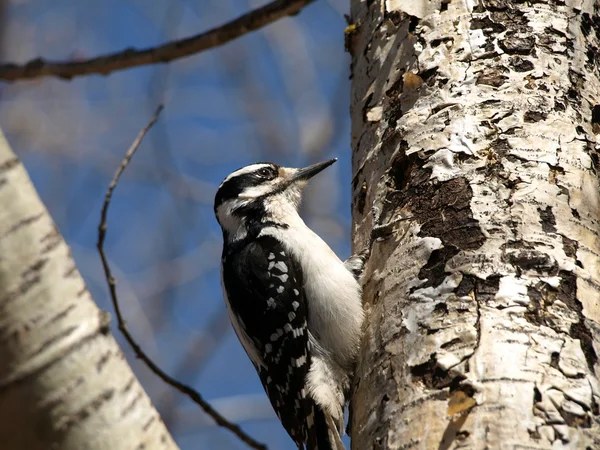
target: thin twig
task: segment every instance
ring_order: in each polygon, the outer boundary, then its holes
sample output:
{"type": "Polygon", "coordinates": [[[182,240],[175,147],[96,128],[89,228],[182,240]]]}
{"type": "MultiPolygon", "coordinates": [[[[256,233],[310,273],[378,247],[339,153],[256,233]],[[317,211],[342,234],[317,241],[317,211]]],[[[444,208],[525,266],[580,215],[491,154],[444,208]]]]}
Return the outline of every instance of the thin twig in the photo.
{"type": "Polygon", "coordinates": [[[156,122],[163,107],[160,105],[151,120],[140,132],[126,153],[109,186],[107,191],[101,213],[97,246],[101,259],[116,316],[119,329],[133,350],[136,356],[144,362],[152,372],[165,382],[187,396],[204,410],[218,425],[227,429],[233,433],[242,441],[252,448],[259,450],[267,450],[266,446],[258,442],[248,435],[238,426],[230,422],[213,408],[197,391],[166,374],[142,349],[134,339],[127,327],[120,308],[116,290],[116,282],[112,274],[104,249],[104,245],[107,229],[107,214],[113,192],[116,187],[120,177],[140,145],[145,135],[156,122]]]}
{"type": "Polygon", "coordinates": [[[77,76],[96,74],[108,75],[113,71],[156,63],[165,63],[201,52],[224,44],[250,32],[257,30],[285,16],[297,14],[301,9],[316,0],[276,0],[261,7],[251,11],[223,25],[200,34],[183,39],[169,42],[160,46],[137,50],[131,48],[118,52],[78,61],[60,62],[47,61],[42,58],[38,58],[21,65],[12,63],[0,64],[0,80],[11,81],[51,76],[69,80],[77,76]]]}

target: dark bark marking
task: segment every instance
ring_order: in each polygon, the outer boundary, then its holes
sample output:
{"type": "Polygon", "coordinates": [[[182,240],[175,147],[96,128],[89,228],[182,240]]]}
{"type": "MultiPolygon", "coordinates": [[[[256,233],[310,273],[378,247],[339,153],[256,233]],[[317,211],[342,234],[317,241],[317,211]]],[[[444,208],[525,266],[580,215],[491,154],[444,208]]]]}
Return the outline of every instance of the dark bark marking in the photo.
{"type": "Polygon", "coordinates": [[[18,222],[11,227],[2,237],[4,238],[15,232],[19,231],[21,228],[36,222],[44,216],[44,212],[37,214],[23,219],[18,222]]]}
{"type": "Polygon", "coordinates": [[[409,183],[411,173],[415,168],[420,167],[418,159],[414,155],[407,155],[406,153],[409,147],[408,142],[402,138],[401,133],[396,130],[392,130],[388,127],[382,137],[382,152],[396,155],[391,163],[390,169],[388,173],[391,183],[387,185],[389,189],[396,190],[401,190],[409,183]]]}
{"type": "Polygon", "coordinates": [[[526,59],[524,59],[518,56],[517,56],[510,59],[510,65],[513,70],[517,72],[526,72],[531,71],[535,68],[532,62],[526,59]]]}
{"type": "Polygon", "coordinates": [[[443,38],[435,39],[431,40],[430,44],[432,48],[435,48],[442,44],[444,44],[448,42],[452,43],[454,42],[454,38],[452,37],[441,37],[443,38]]]}
{"type": "Polygon", "coordinates": [[[566,102],[562,101],[557,98],[555,98],[554,101],[554,105],[553,107],[555,111],[560,112],[564,112],[566,109],[566,102]]]}
{"type": "Polygon", "coordinates": [[[48,321],[47,325],[53,325],[60,320],[67,316],[70,312],[76,308],[76,304],[70,304],[60,312],[55,315],[48,321]]]}
{"type": "Polygon", "coordinates": [[[72,383],[68,384],[66,388],[62,391],[61,391],[59,396],[55,397],[50,401],[44,404],[43,407],[46,409],[51,410],[63,403],[68,396],[74,392],[77,388],[85,383],[84,377],[78,377],[72,383]]]}
{"type": "Polygon", "coordinates": [[[415,30],[418,25],[420,20],[418,17],[410,15],[409,18],[409,25],[408,29],[409,33],[414,33],[415,30]]]}
{"type": "Polygon", "coordinates": [[[114,389],[108,389],[96,397],[89,403],[68,417],[66,421],[61,425],[60,430],[63,434],[72,427],[80,423],[89,417],[106,403],[112,399],[114,395],[114,389]]]}
{"type": "Polygon", "coordinates": [[[565,54],[566,55],[570,53],[572,54],[574,44],[572,40],[568,38],[568,36],[561,31],[554,28],[550,26],[545,28],[544,33],[540,33],[538,36],[538,47],[546,48],[549,53],[565,54]],[[557,43],[561,44],[565,46],[565,51],[558,51],[552,48],[557,43]]]}
{"type": "Polygon", "coordinates": [[[503,32],[507,29],[503,24],[495,22],[487,15],[486,16],[478,17],[474,18],[471,22],[471,26],[470,27],[472,30],[479,29],[483,30],[486,34],[498,34],[503,32]]]}
{"type": "Polygon", "coordinates": [[[586,81],[584,77],[570,68],[568,72],[568,76],[572,87],[568,89],[567,94],[567,100],[574,104],[574,108],[573,111],[581,122],[581,116],[579,112],[581,109],[580,105],[582,100],[580,93],[584,91],[586,81]]]}
{"type": "Polygon", "coordinates": [[[63,358],[87,345],[99,336],[100,330],[98,332],[87,335],[77,341],[67,348],[59,355],[55,358],[27,373],[21,377],[3,385],[0,383],[0,396],[3,392],[12,388],[13,386],[20,385],[37,376],[47,370],[55,364],[63,360],[63,358]]]}
{"type": "Polygon", "coordinates": [[[112,351],[107,351],[106,353],[102,354],[100,358],[96,363],[96,370],[99,374],[101,372],[103,368],[109,361],[112,355],[112,351]]]}
{"type": "Polygon", "coordinates": [[[435,305],[433,312],[436,313],[443,315],[447,315],[449,311],[448,308],[447,304],[444,302],[440,302],[435,305]]]}
{"type": "Polygon", "coordinates": [[[432,390],[441,390],[466,379],[466,377],[462,374],[451,376],[448,371],[439,367],[434,353],[427,362],[410,367],[410,371],[411,375],[416,382],[419,382],[429,389],[432,390]]]}
{"type": "Polygon", "coordinates": [[[581,218],[579,212],[574,208],[572,208],[571,211],[572,214],[575,219],[579,219],[581,218]]]}
{"type": "Polygon", "coordinates": [[[577,277],[572,272],[564,271],[559,271],[558,274],[561,278],[560,286],[556,289],[544,283],[538,283],[537,285],[528,287],[528,295],[531,301],[525,314],[525,318],[531,323],[537,326],[544,325],[554,329],[557,333],[561,333],[560,325],[565,324],[556,324],[554,316],[548,313],[548,306],[558,300],[565,304],[569,311],[576,313],[580,321],[571,324],[569,332],[570,337],[580,340],[580,344],[589,368],[592,373],[594,373],[594,367],[598,361],[598,357],[593,346],[593,337],[594,333],[590,329],[593,323],[586,319],[583,313],[583,306],[577,298],[577,289],[576,285],[577,277]]]}
{"type": "Polygon", "coordinates": [[[410,197],[404,199],[407,205],[413,212],[422,224],[420,236],[431,236],[440,238],[444,246],[454,246],[462,250],[473,250],[479,248],[485,241],[485,237],[480,229],[478,221],[473,218],[470,206],[473,191],[465,178],[457,178],[441,183],[428,183],[428,186],[417,186],[413,189],[408,189],[410,197]]]}
{"type": "Polygon", "coordinates": [[[403,199],[407,206],[422,225],[419,236],[424,237],[428,236],[440,238],[445,248],[432,253],[428,262],[422,269],[421,273],[428,278],[427,286],[437,286],[443,281],[446,275],[444,268],[448,260],[462,250],[473,250],[478,248],[485,242],[485,238],[480,228],[478,221],[473,218],[470,206],[470,201],[472,197],[472,190],[465,178],[459,178],[440,183],[429,183],[424,186],[410,186],[407,192],[408,197],[403,199]]]}
{"type": "Polygon", "coordinates": [[[541,274],[555,275],[558,271],[558,265],[556,261],[548,255],[544,253],[534,249],[521,248],[506,255],[506,260],[516,268],[518,277],[524,271],[534,271],[541,274]]]}
{"type": "MultiPolygon", "coordinates": [[[[535,44],[535,39],[532,35],[532,31],[527,18],[522,11],[514,8],[506,1],[481,1],[474,11],[470,29],[481,29],[486,40],[484,47],[485,55],[480,57],[495,57],[497,53],[495,42],[507,55],[527,55],[533,52],[535,44]],[[499,40],[497,35],[504,33],[503,38],[499,40]]],[[[493,63],[488,70],[488,73],[478,79],[478,83],[498,87],[504,84],[505,78],[502,74],[505,68],[497,69],[493,63]]],[[[514,63],[519,71],[528,71],[534,69],[531,62],[513,58],[514,63]]]]}
{"type": "Polygon", "coordinates": [[[79,298],[80,298],[89,292],[87,286],[84,284],[82,288],[76,293],[76,297],[79,298]]]}
{"type": "Polygon", "coordinates": [[[125,406],[125,407],[121,412],[121,413],[120,417],[123,418],[130,413],[132,412],[138,402],[142,400],[143,396],[143,392],[138,392],[129,404],[125,406]]]}
{"type": "MultiPolygon", "coordinates": [[[[498,34],[502,33],[506,30],[506,26],[496,21],[492,20],[492,16],[487,14],[473,16],[470,27],[473,30],[482,30],[485,40],[483,47],[485,54],[479,56],[479,59],[495,57],[497,54],[494,43],[498,34]]],[[[478,84],[488,84],[494,86],[490,83],[493,81],[493,75],[485,76],[486,82],[480,81],[478,79],[478,84]]]]}
{"type": "Polygon", "coordinates": [[[478,75],[476,82],[477,85],[481,84],[490,86],[498,88],[505,84],[508,80],[508,77],[503,74],[510,71],[504,67],[499,65],[491,68],[486,68],[482,73],[478,75]]]}
{"type": "Polygon", "coordinates": [[[595,373],[594,367],[598,361],[598,358],[593,345],[594,340],[593,335],[586,323],[587,322],[584,317],[581,308],[577,311],[581,318],[579,322],[571,325],[570,332],[571,337],[580,340],[580,344],[584,354],[591,373],[595,373]]]}
{"type": "Polygon", "coordinates": [[[559,412],[565,423],[569,426],[577,429],[580,428],[591,428],[591,418],[587,413],[583,416],[579,416],[566,411],[562,408],[557,408],[559,412]]]}
{"type": "Polygon", "coordinates": [[[406,150],[408,150],[408,143],[400,137],[400,133],[396,131],[390,131],[388,135],[387,129],[382,138],[382,150],[388,151],[394,148],[397,148],[396,154],[386,175],[386,184],[387,192],[385,196],[384,203],[379,219],[379,226],[392,221],[397,210],[395,201],[399,195],[399,191],[405,188],[410,181],[413,175],[421,172],[417,170],[424,164],[416,154],[406,155],[406,150]]]}
{"type": "Polygon", "coordinates": [[[142,427],[142,429],[145,433],[149,429],[152,423],[156,421],[156,416],[152,416],[142,427]]]}
{"type": "Polygon", "coordinates": [[[534,110],[529,110],[531,111],[526,111],[524,115],[524,121],[527,123],[533,123],[541,121],[546,119],[548,115],[546,112],[538,110],[532,111],[534,110]]]}
{"type": "Polygon", "coordinates": [[[506,138],[498,138],[490,143],[490,149],[494,151],[496,155],[500,158],[504,158],[508,156],[509,152],[512,148],[506,138]]]}
{"type": "Polygon", "coordinates": [[[580,23],[581,30],[585,37],[588,37],[593,30],[597,38],[600,38],[600,16],[596,15],[591,15],[586,12],[581,15],[581,25],[580,23]]]}
{"type": "Polygon", "coordinates": [[[455,346],[456,344],[460,344],[462,341],[462,339],[460,338],[455,338],[445,343],[440,346],[443,349],[447,349],[447,348],[455,346]]]}
{"type": "Polygon", "coordinates": [[[533,391],[533,403],[534,405],[542,401],[542,395],[540,391],[537,387],[538,386],[534,386],[533,391]]]}
{"type": "Polygon", "coordinates": [[[124,394],[128,392],[134,385],[136,380],[134,376],[132,376],[121,390],[121,394],[124,394]]]}
{"type": "Polygon", "coordinates": [[[542,226],[542,230],[547,233],[556,233],[556,219],[552,211],[552,207],[548,205],[545,209],[538,207],[538,213],[540,217],[540,221],[542,226]]]}
{"type": "Polygon", "coordinates": [[[587,60],[586,65],[588,69],[593,70],[597,66],[600,59],[600,49],[596,46],[588,42],[588,46],[586,50],[586,56],[587,60]]]}
{"type": "Polygon", "coordinates": [[[576,258],[577,248],[578,250],[578,245],[577,241],[571,239],[566,237],[563,235],[560,236],[562,237],[563,249],[567,257],[576,258]]]}
{"type": "Polygon", "coordinates": [[[460,297],[466,296],[475,291],[476,285],[476,278],[471,275],[464,275],[463,273],[463,277],[459,285],[455,291],[456,295],[460,297]]]}
{"type": "Polygon", "coordinates": [[[44,341],[40,347],[36,351],[32,353],[32,357],[40,354],[58,342],[67,337],[71,335],[78,327],[77,325],[73,325],[63,330],[59,333],[44,341]]]}
{"type": "Polygon", "coordinates": [[[499,45],[502,50],[508,54],[527,55],[531,53],[534,47],[535,43],[535,38],[530,36],[523,37],[513,32],[507,32],[503,40],[499,41],[499,45]]]}
{"type": "Polygon", "coordinates": [[[39,274],[48,262],[48,258],[40,258],[33,263],[22,272],[21,275],[22,278],[26,278],[39,277],[39,274]]]}
{"type": "Polygon", "coordinates": [[[401,414],[408,409],[417,407],[422,404],[430,400],[440,400],[444,401],[448,399],[449,394],[448,390],[437,390],[409,402],[399,405],[398,412],[401,414]]]}
{"type": "Polygon", "coordinates": [[[367,116],[368,111],[373,105],[370,104],[373,98],[373,93],[371,93],[364,102],[362,110],[363,121],[365,124],[369,123],[367,116]]]}
{"type": "Polygon", "coordinates": [[[435,85],[434,80],[435,82],[437,75],[438,77],[438,67],[434,67],[432,68],[419,73],[420,78],[422,79],[424,84],[426,84],[431,87],[435,85]]]}
{"type": "MultiPolygon", "coordinates": [[[[410,17],[411,18],[415,16],[410,16],[404,12],[392,10],[393,11],[388,11],[387,8],[384,12],[384,18],[389,20],[397,27],[405,20],[410,17]]],[[[418,22],[418,17],[417,20],[418,22]]]]}
{"type": "Polygon", "coordinates": [[[458,297],[466,296],[473,293],[477,301],[477,304],[484,303],[490,303],[495,300],[495,296],[499,288],[500,275],[495,275],[491,276],[486,279],[482,279],[469,275],[465,274],[458,287],[456,288],[455,292],[458,297]]]}
{"type": "Polygon", "coordinates": [[[395,131],[398,120],[403,116],[402,103],[402,96],[404,88],[404,76],[405,70],[402,68],[395,83],[384,93],[389,99],[389,104],[385,112],[384,119],[387,121],[388,127],[387,129],[395,131]]]}
{"type": "Polygon", "coordinates": [[[42,254],[48,253],[60,245],[62,241],[62,237],[58,229],[54,223],[51,230],[45,235],[40,239],[40,243],[45,244],[41,251],[42,254]]]}
{"type": "MultiPolygon", "coordinates": [[[[598,127],[600,127],[600,105],[594,105],[591,110],[591,123],[593,128],[598,129],[598,127]]],[[[594,132],[599,133],[600,129],[594,132]]]]}
{"type": "Polygon", "coordinates": [[[525,319],[529,322],[537,326],[542,325],[547,325],[547,321],[545,317],[546,313],[544,299],[540,289],[540,283],[534,287],[529,285],[527,289],[527,294],[530,300],[530,302],[527,307],[527,311],[524,315],[525,319]]]}
{"type": "Polygon", "coordinates": [[[419,270],[418,278],[426,281],[418,286],[411,289],[411,291],[439,285],[443,281],[446,276],[445,268],[447,261],[460,252],[459,249],[453,246],[447,246],[440,249],[434,250],[431,254],[426,264],[419,270]]]}
{"type": "MultiPolygon", "coordinates": [[[[444,269],[446,262],[461,250],[473,250],[478,248],[486,241],[478,222],[473,218],[470,203],[473,194],[469,183],[462,177],[439,183],[429,179],[430,171],[422,169],[423,163],[416,153],[406,156],[407,143],[401,140],[399,144],[400,149],[388,173],[388,190],[380,219],[384,223],[393,220],[392,215],[399,211],[409,212],[421,224],[420,237],[438,237],[442,242],[445,248],[432,252],[428,262],[421,270],[419,277],[428,280],[426,286],[438,286],[445,277],[444,269]]],[[[392,139],[392,135],[387,139],[392,139]]]]}
{"type": "MultiPolygon", "coordinates": [[[[517,383],[530,384],[531,380],[530,379],[526,379],[507,377],[492,377],[490,378],[485,378],[480,380],[480,382],[485,383],[495,383],[500,382],[517,383]]],[[[505,409],[505,405],[500,408],[505,409]]]]}
{"type": "Polygon", "coordinates": [[[111,318],[111,316],[109,312],[100,310],[99,313],[99,332],[107,336],[110,332],[111,318]]]}
{"type": "Polygon", "coordinates": [[[66,270],[66,271],[63,275],[64,278],[68,278],[75,277],[75,276],[77,272],[77,268],[75,264],[73,263],[71,267],[66,270]]]}
{"type": "Polygon", "coordinates": [[[357,210],[360,215],[364,215],[364,209],[366,205],[367,189],[368,191],[367,184],[365,181],[363,181],[360,188],[360,191],[354,196],[355,198],[357,210]]]}
{"type": "Polygon", "coordinates": [[[10,303],[20,298],[32,289],[36,285],[41,281],[41,277],[39,273],[35,273],[26,279],[22,281],[18,287],[14,290],[6,293],[6,295],[2,298],[0,298],[0,312],[10,303]]]}
{"type": "Polygon", "coordinates": [[[20,160],[16,157],[9,159],[1,163],[0,164],[0,175],[2,175],[10,170],[20,164],[20,160]]]}
{"type": "Polygon", "coordinates": [[[559,364],[560,356],[559,352],[552,352],[551,355],[550,367],[552,367],[560,371],[559,364]]]}
{"type": "Polygon", "coordinates": [[[511,7],[512,9],[512,0],[484,0],[480,2],[475,12],[481,13],[486,11],[486,9],[492,11],[504,11],[511,7]]]}

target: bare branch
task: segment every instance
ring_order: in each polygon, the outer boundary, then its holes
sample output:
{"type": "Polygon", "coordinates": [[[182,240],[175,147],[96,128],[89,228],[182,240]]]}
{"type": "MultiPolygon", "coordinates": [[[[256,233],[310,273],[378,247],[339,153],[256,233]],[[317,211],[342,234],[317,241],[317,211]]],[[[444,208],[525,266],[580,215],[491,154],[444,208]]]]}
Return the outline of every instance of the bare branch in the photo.
{"type": "Polygon", "coordinates": [[[107,75],[114,71],[145,65],[159,63],[165,63],[201,52],[224,44],[250,32],[257,30],[285,16],[297,14],[301,9],[316,0],[276,0],[261,7],[251,11],[221,26],[191,37],[170,42],[160,46],[140,50],[130,49],[85,60],[65,62],[53,62],[38,58],[22,65],[10,63],[0,65],[0,80],[11,81],[49,76],[57,77],[69,80],[77,76],[96,74],[107,75]]]}
{"type": "Polygon", "coordinates": [[[133,350],[136,356],[144,362],[152,372],[165,382],[187,396],[198,405],[220,426],[229,430],[250,447],[259,450],[267,450],[266,446],[258,442],[248,435],[238,426],[230,422],[213,408],[197,391],[166,374],[142,349],[134,339],[127,327],[120,308],[116,291],[116,282],[113,276],[104,249],[104,245],[107,229],[107,214],[113,192],[123,172],[140,145],[145,135],[156,122],[163,107],[161,105],[157,109],[149,123],[142,129],[126,153],[109,186],[107,191],[101,213],[97,246],[101,259],[116,316],[119,329],[133,350]]]}

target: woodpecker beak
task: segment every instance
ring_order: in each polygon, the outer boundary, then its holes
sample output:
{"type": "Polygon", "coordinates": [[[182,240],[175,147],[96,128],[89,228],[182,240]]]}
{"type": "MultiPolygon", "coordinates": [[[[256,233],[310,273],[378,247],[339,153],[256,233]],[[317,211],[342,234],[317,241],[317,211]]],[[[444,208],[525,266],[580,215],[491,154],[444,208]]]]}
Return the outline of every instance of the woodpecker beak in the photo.
{"type": "Polygon", "coordinates": [[[330,160],[312,165],[305,168],[299,169],[294,173],[291,176],[289,180],[289,184],[293,184],[297,182],[307,181],[314,176],[337,161],[337,158],[335,158],[330,160]]]}

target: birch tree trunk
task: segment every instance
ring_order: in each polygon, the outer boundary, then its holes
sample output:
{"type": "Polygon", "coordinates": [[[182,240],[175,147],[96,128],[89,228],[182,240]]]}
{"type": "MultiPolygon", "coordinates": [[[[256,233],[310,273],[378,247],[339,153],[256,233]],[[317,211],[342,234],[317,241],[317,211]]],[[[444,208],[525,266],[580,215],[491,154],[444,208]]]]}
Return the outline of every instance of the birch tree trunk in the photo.
{"type": "Polygon", "coordinates": [[[353,397],[352,443],[354,449],[600,449],[598,359],[600,339],[600,209],[598,175],[600,167],[596,137],[600,130],[600,4],[591,0],[352,0],[352,26],[346,31],[352,58],[353,189],[354,243],[357,249],[374,239],[365,275],[366,328],[353,397]]]}
{"type": "Polygon", "coordinates": [[[108,315],[96,307],[74,263],[69,250],[31,183],[25,170],[0,132],[0,446],[1,450],[177,449],[174,442],[110,333],[108,315]]]}

